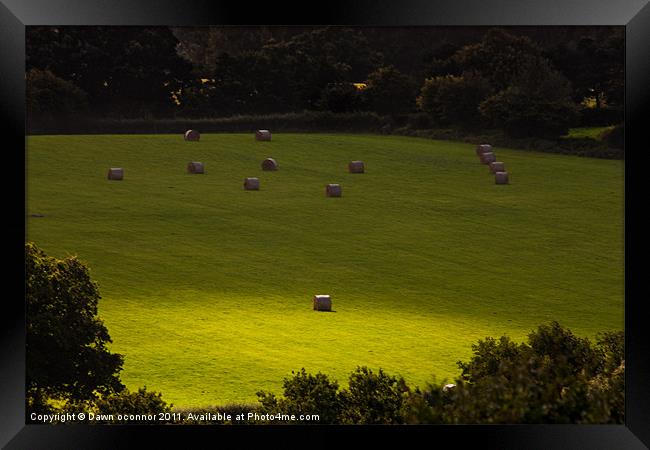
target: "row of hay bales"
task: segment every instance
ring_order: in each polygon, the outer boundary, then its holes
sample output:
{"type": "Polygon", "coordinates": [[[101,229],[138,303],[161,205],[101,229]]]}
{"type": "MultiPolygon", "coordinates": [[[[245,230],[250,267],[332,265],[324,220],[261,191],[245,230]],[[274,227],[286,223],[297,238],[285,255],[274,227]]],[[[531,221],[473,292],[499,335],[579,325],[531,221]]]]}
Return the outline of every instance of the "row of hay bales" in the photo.
{"type": "Polygon", "coordinates": [[[490,173],[494,174],[496,184],[509,184],[508,172],[506,171],[504,162],[496,161],[496,156],[490,144],[479,144],[476,148],[476,153],[481,163],[489,166],[490,173]]]}

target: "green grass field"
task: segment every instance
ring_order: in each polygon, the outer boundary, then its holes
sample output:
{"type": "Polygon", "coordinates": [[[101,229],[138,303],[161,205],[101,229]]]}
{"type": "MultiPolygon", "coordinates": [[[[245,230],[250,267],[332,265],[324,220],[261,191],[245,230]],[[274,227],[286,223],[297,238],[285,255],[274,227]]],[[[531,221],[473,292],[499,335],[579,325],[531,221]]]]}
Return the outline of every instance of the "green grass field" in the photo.
{"type": "Polygon", "coordinates": [[[257,389],[281,392],[282,378],[303,367],[310,372],[324,371],[343,384],[357,365],[380,368],[422,387],[435,375],[440,380],[458,375],[456,360],[467,360],[477,339],[506,334],[519,341],[540,324],[556,319],[580,335],[593,338],[597,332],[623,329],[623,162],[495,148],[499,160],[507,164],[511,185],[496,185],[486,166],[479,164],[472,145],[394,136],[317,134],[274,134],[272,142],[256,142],[250,134],[203,134],[200,142],[184,142],[181,135],[89,136],[31,136],[27,142],[27,237],[53,256],[78,255],[88,266],[101,291],[100,313],[114,341],[111,349],[126,355],[122,379],[131,390],[143,385],[163,393],[163,398],[181,407],[255,401],[257,389]],[[313,294],[332,294],[334,313],[312,311],[313,294]],[[329,182],[342,183],[343,198],[326,198],[323,188],[329,182]],[[355,158],[366,162],[366,174],[347,174],[347,163],[355,158]],[[261,178],[261,191],[243,191],[243,179],[249,175],[261,178]],[[187,175],[186,164],[191,160],[205,162],[205,175],[187,175]],[[277,172],[261,172],[260,162],[270,155],[281,165],[277,172]],[[124,167],[125,181],[107,181],[108,167],[124,167]]]}
{"type": "Polygon", "coordinates": [[[573,138],[591,138],[597,140],[601,140],[601,135],[606,131],[611,130],[616,127],[612,125],[613,126],[595,127],[588,127],[574,128],[569,130],[568,137],[573,138]]]}

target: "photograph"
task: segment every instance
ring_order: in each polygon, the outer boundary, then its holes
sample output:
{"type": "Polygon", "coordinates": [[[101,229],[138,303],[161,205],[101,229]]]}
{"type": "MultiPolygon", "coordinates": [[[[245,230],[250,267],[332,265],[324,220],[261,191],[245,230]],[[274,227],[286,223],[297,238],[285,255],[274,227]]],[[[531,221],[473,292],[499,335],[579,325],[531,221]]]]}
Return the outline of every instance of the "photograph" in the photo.
{"type": "MultiPolygon", "coordinates": [[[[400,17],[397,22],[332,19],[326,22],[194,21],[31,21],[23,26],[22,106],[24,138],[17,194],[23,214],[18,273],[22,331],[19,375],[24,386],[20,420],[30,433],[116,433],[121,429],[250,430],[313,431],[400,429],[476,434],[505,432],[498,448],[549,448],[569,433],[595,440],[596,432],[608,436],[595,447],[645,448],[649,443],[639,402],[648,389],[638,385],[649,362],[636,359],[649,344],[630,336],[639,330],[638,293],[631,297],[630,248],[630,205],[641,204],[630,188],[629,140],[647,96],[629,94],[642,86],[632,64],[637,35],[619,21],[572,24],[487,22],[414,24],[400,17]],[[544,428],[547,441],[527,446],[524,431],[544,428]]],[[[18,435],[11,448],[34,448],[18,435]]]]}
{"type": "Polygon", "coordinates": [[[393,424],[414,423],[624,423],[624,191],[624,31],[622,27],[178,27],[47,27],[26,29],[26,190],[27,420],[47,424],[86,408],[89,422],[393,424]]]}

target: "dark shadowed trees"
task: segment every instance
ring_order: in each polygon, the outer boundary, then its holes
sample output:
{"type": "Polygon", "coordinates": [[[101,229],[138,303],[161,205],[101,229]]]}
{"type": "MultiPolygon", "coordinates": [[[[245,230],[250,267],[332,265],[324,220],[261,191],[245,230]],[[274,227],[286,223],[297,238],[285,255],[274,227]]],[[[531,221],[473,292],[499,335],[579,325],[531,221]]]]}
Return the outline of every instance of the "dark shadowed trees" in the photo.
{"type": "Polygon", "coordinates": [[[28,410],[40,412],[48,409],[47,400],[52,399],[73,403],[88,401],[124,390],[119,378],[124,356],[109,352],[107,346],[111,341],[108,331],[97,314],[97,305],[100,297],[96,284],[91,281],[87,267],[75,257],[59,259],[48,256],[33,243],[27,243],[25,247],[26,281],[26,385],[28,410]]]}

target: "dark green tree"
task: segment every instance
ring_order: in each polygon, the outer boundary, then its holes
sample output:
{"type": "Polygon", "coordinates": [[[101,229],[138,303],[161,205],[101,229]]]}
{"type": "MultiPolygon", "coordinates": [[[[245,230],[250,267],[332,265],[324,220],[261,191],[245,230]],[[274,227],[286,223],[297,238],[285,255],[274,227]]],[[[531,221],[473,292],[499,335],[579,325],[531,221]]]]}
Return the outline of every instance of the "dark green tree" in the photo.
{"type": "Polygon", "coordinates": [[[554,138],[567,134],[570,127],[577,123],[577,107],[571,98],[571,86],[566,78],[547,63],[543,62],[531,63],[524,68],[521,68],[522,72],[514,78],[509,86],[483,101],[479,108],[480,112],[491,125],[503,129],[508,133],[516,137],[531,136],[554,138]]]}
{"type": "Polygon", "coordinates": [[[380,114],[399,114],[411,112],[415,109],[415,99],[417,88],[412,79],[402,73],[393,66],[381,67],[369,74],[366,81],[368,87],[362,91],[365,102],[367,108],[380,114]]]}
{"type": "Polygon", "coordinates": [[[65,26],[61,27],[29,27],[26,33],[27,69],[36,68],[50,71],[58,77],[73,83],[88,94],[94,112],[109,111],[126,115],[155,115],[171,112],[176,106],[172,96],[185,85],[190,76],[191,64],[176,53],[178,41],[167,27],[83,27],[65,26]]]}
{"type": "Polygon", "coordinates": [[[438,125],[447,125],[472,126],[481,122],[482,117],[479,111],[479,105],[491,92],[491,88],[487,80],[475,73],[467,72],[460,76],[446,75],[427,79],[422,87],[417,103],[419,108],[430,115],[438,125]]]}
{"type": "Polygon", "coordinates": [[[372,50],[363,34],[350,28],[334,27],[327,27],[316,29],[297,35],[286,41],[270,42],[259,51],[267,60],[271,79],[275,80],[267,90],[258,90],[261,94],[291,96],[292,110],[317,109],[324,89],[331,83],[358,82],[365,79],[368,74],[381,64],[382,58],[380,54],[372,50]]]}
{"type": "Polygon", "coordinates": [[[36,115],[54,115],[61,114],[80,113],[86,110],[88,106],[88,98],[86,93],[72,83],[56,76],[49,71],[32,68],[26,73],[26,98],[27,114],[31,116],[36,115]]]}
{"type": "Polygon", "coordinates": [[[596,108],[601,108],[606,105],[614,107],[622,107],[624,98],[624,31],[613,29],[606,36],[584,35],[578,39],[560,43],[547,53],[554,64],[572,83],[574,100],[579,103],[589,97],[594,100],[596,108]]]}
{"type": "Polygon", "coordinates": [[[398,378],[388,375],[381,368],[376,374],[367,367],[359,367],[350,375],[348,389],[341,392],[340,395],[342,404],[341,423],[348,424],[403,424],[402,407],[405,397],[409,390],[403,378],[398,378]]]}
{"type": "Polygon", "coordinates": [[[111,340],[108,331],[97,314],[97,305],[100,297],[97,286],[91,279],[87,267],[75,257],[60,259],[48,256],[33,243],[27,243],[25,247],[26,283],[26,392],[28,411],[40,412],[47,407],[48,398],[71,403],[89,401],[122,391],[124,387],[118,375],[122,368],[123,356],[109,352],[107,345],[111,340]]]}
{"type": "Polygon", "coordinates": [[[261,404],[260,413],[275,413],[300,415],[301,414],[319,414],[320,419],[318,423],[325,424],[332,424],[337,423],[337,419],[340,413],[340,400],[338,394],[338,383],[329,380],[328,376],[321,373],[314,375],[308,374],[303,367],[298,373],[292,372],[293,376],[284,379],[283,386],[284,391],[283,396],[279,398],[274,394],[261,391],[257,393],[258,399],[261,404]]]}
{"type": "Polygon", "coordinates": [[[518,79],[527,72],[529,67],[544,63],[546,59],[541,49],[532,40],[525,36],[517,36],[498,28],[493,28],[488,31],[479,43],[465,46],[452,56],[452,62],[462,71],[476,72],[489,81],[495,91],[500,91],[512,85],[514,81],[518,79]]]}

